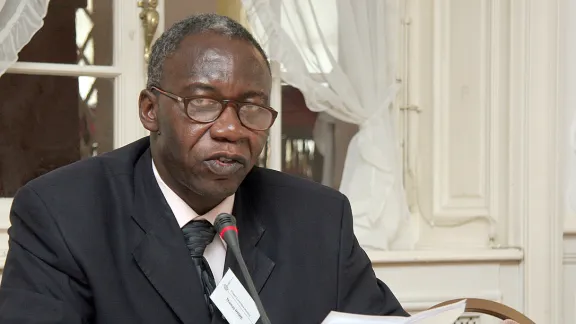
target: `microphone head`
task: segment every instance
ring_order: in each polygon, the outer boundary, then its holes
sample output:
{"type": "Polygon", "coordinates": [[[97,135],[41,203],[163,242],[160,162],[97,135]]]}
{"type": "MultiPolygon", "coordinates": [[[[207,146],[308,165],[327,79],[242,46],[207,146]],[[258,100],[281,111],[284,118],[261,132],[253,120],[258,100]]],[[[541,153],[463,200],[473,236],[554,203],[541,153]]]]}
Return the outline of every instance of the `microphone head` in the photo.
{"type": "Polygon", "coordinates": [[[216,218],[214,222],[214,226],[217,232],[221,235],[222,235],[222,230],[228,228],[236,228],[236,220],[234,216],[230,214],[226,213],[220,213],[216,218]]]}

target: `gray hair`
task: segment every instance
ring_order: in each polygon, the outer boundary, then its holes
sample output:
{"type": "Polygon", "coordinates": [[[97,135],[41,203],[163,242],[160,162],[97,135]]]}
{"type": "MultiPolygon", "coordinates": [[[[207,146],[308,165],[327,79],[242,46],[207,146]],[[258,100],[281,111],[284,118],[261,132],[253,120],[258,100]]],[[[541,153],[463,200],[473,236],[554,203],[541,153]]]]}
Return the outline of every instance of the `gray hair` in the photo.
{"type": "Polygon", "coordinates": [[[206,14],[200,14],[191,16],[176,23],[163,33],[153,45],[149,59],[147,89],[149,89],[153,86],[159,87],[162,76],[165,59],[171,55],[178,49],[179,45],[184,38],[190,35],[212,32],[224,36],[246,41],[253,45],[262,55],[270,70],[270,67],[267,56],[259,44],[251,34],[241,24],[228,17],[210,13],[206,14]]]}

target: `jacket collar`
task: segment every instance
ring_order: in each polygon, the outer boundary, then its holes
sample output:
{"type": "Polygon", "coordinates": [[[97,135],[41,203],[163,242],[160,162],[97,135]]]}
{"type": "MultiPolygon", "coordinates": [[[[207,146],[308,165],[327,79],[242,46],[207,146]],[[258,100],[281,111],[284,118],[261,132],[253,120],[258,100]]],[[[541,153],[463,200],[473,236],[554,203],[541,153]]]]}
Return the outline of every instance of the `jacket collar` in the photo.
{"type": "MultiPolygon", "coordinates": [[[[180,228],[155,179],[152,171],[150,150],[146,150],[136,164],[134,175],[134,204],[132,217],[145,234],[142,240],[134,250],[133,257],[140,268],[150,282],[183,323],[210,323],[210,314],[204,300],[203,289],[197,276],[180,228]]],[[[257,246],[267,229],[262,221],[264,215],[271,214],[272,210],[267,211],[264,204],[259,204],[256,198],[260,187],[255,174],[260,172],[256,166],[245,179],[236,193],[233,214],[237,220],[241,252],[258,291],[262,289],[273,270],[275,263],[257,246]]],[[[245,286],[238,264],[231,253],[226,254],[225,271],[230,268],[245,286]]],[[[222,320],[215,317],[213,323],[217,323],[222,320]]]]}

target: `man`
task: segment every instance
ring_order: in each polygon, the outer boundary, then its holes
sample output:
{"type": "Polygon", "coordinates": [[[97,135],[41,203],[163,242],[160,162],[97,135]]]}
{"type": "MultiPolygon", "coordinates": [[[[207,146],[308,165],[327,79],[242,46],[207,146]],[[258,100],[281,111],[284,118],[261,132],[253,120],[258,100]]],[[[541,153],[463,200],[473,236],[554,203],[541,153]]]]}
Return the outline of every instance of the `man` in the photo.
{"type": "Polygon", "coordinates": [[[113,152],[67,166],[27,183],[16,195],[11,212],[10,245],[0,290],[0,323],[123,323],[225,323],[217,307],[207,298],[229,268],[241,279],[238,266],[210,224],[220,212],[236,215],[242,253],[272,323],[319,323],[332,310],[366,314],[407,315],[387,286],[376,278],[368,258],[353,235],[350,205],[346,197],[336,191],[308,181],[254,166],[266,142],[269,129],[277,113],[268,106],[271,87],[271,76],[265,53],[246,30],[228,18],[206,13],[185,19],[168,29],[153,46],[148,72],[149,81],[139,100],[139,113],[143,126],[151,132],[150,136],[113,152]]]}

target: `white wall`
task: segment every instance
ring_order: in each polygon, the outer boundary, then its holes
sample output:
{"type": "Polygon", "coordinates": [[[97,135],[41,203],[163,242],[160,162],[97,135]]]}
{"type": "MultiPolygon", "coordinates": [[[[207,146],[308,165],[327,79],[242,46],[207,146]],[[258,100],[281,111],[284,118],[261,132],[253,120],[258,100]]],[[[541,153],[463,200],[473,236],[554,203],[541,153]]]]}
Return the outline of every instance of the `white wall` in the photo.
{"type": "Polygon", "coordinates": [[[572,234],[569,235],[565,235],[564,244],[564,252],[563,265],[564,269],[563,280],[563,292],[562,296],[563,300],[563,307],[564,323],[576,323],[576,235],[572,234]]]}
{"type": "Polygon", "coordinates": [[[563,215],[560,180],[564,176],[560,161],[561,115],[559,111],[559,15],[563,1],[443,0],[426,1],[407,0],[406,17],[409,21],[408,74],[409,100],[402,105],[416,105],[420,112],[410,112],[408,138],[408,191],[418,236],[418,251],[371,254],[379,276],[390,284],[403,303],[409,309],[428,307],[435,302],[458,297],[480,297],[500,301],[525,313],[537,323],[575,323],[574,319],[562,319],[562,286],[562,243],[563,215]]]}
{"type": "Polygon", "coordinates": [[[412,151],[415,175],[414,179],[417,193],[411,202],[417,207],[419,232],[418,248],[447,248],[456,246],[464,248],[483,248],[491,246],[490,237],[499,242],[507,242],[506,217],[508,213],[509,169],[511,161],[508,155],[510,99],[509,82],[511,70],[500,67],[509,65],[511,46],[508,37],[511,28],[510,7],[507,1],[462,0],[458,1],[412,1],[408,12],[413,20],[408,30],[411,36],[409,65],[413,65],[409,81],[410,103],[419,106],[420,113],[412,113],[411,120],[414,124],[409,136],[415,138],[412,151]]]}
{"type": "Polygon", "coordinates": [[[563,149],[561,158],[564,163],[562,173],[567,175],[561,185],[570,189],[567,196],[568,201],[563,206],[565,215],[563,251],[563,291],[562,295],[563,301],[563,314],[565,323],[576,323],[576,149],[576,142],[571,143],[576,137],[571,131],[571,127],[575,126],[576,108],[576,59],[576,23],[573,18],[576,13],[576,1],[566,1],[562,6],[561,39],[561,82],[560,92],[562,97],[563,129],[560,144],[563,149]]]}
{"type": "MultiPolygon", "coordinates": [[[[465,260],[460,261],[454,260],[446,261],[446,253],[439,253],[438,258],[429,258],[432,260],[425,263],[421,261],[396,263],[383,260],[376,264],[377,275],[387,283],[395,293],[407,311],[412,313],[419,312],[444,301],[465,297],[472,298],[482,298],[506,304],[517,309],[521,309],[521,276],[517,261],[512,259],[521,257],[520,253],[513,255],[506,253],[501,256],[504,260],[498,261],[494,255],[471,255],[465,260]],[[484,257],[488,257],[488,261],[484,257]]],[[[493,318],[486,317],[474,323],[500,323],[493,318]]]]}

